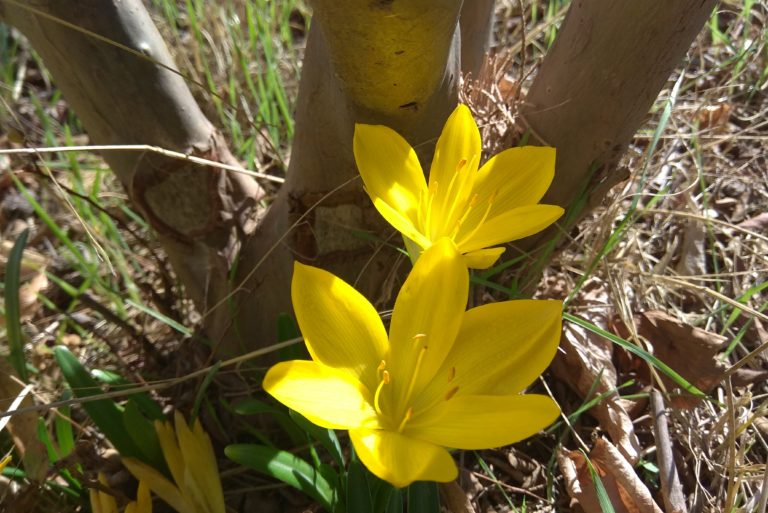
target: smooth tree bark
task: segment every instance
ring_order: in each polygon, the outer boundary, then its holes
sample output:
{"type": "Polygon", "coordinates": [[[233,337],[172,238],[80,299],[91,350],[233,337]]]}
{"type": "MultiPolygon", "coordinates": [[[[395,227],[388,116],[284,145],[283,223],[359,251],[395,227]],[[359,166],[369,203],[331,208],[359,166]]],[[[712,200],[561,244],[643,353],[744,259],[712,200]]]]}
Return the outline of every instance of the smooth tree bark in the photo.
{"type": "MultiPolygon", "coordinates": [[[[585,207],[573,217],[573,223],[598,205],[612,186],[627,178],[617,167],[635,133],[641,126],[659,93],[675,68],[679,66],[691,44],[712,12],[716,0],[684,0],[672,2],[617,2],[609,0],[577,0],[572,2],[553,45],[548,52],[521,107],[522,114],[537,143],[557,148],[556,176],[542,202],[572,207],[582,194],[588,195],[585,207]]],[[[557,227],[515,244],[516,248],[528,251],[555,235],[557,227]]],[[[534,273],[528,276],[535,281],[538,274],[534,273]]]]}
{"type": "MultiPolygon", "coordinates": [[[[93,143],[104,145],[146,144],[233,165],[237,164],[220,133],[201,112],[184,78],[180,76],[164,42],[141,0],[36,0],[28,2],[0,1],[0,20],[18,28],[42,57],[55,81],[87,130],[93,143]]],[[[132,202],[155,230],[187,294],[203,313],[232,292],[228,275],[243,242],[255,229],[262,190],[252,178],[149,152],[125,151],[104,151],[103,156],[124,186],[132,202]]],[[[210,337],[216,342],[229,324],[223,315],[209,315],[207,329],[210,337]]]]}
{"type": "MultiPolygon", "coordinates": [[[[296,108],[296,133],[286,182],[263,219],[255,207],[263,191],[249,178],[151,154],[112,152],[104,153],[134,202],[156,230],[188,292],[205,316],[207,334],[219,347],[219,355],[237,353],[275,341],[277,314],[290,311],[290,281],[293,260],[298,259],[329,269],[353,283],[380,306],[391,301],[386,283],[396,272],[396,253],[380,242],[402,243],[372,207],[358,177],[351,149],[355,122],[385,124],[397,130],[416,148],[426,169],[438,133],[457,100],[461,55],[465,56],[464,71],[477,73],[487,48],[493,1],[429,0],[315,0],[296,108]]],[[[575,0],[521,110],[539,143],[558,147],[557,176],[545,201],[567,207],[575,201],[578,190],[599,191],[615,181],[616,164],[661,89],[713,8],[714,0],[667,2],[612,2],[608,0],[575,0]]],[[[150,144],[229,162],[233,160],[219,134],[202,115],[183,79],[171,71],[175,66],[140,0],[37,0],[26,2],[0,0],[0,19],[17,26],[30,39],[95,142],[107,144],[150,144]],[[121,49],[50,18],[79,26],[124,45],[121,49]]],[[[540,237],[514,244],[526,250],[536,246],[540,237]]]]}

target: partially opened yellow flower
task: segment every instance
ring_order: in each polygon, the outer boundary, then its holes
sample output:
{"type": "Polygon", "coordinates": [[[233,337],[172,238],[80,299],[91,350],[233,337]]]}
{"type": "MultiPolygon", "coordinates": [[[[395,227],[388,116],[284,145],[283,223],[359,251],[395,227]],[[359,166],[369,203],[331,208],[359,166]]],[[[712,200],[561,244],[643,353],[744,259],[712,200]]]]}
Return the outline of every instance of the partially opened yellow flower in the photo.
{"type": "MultiPolygon", "coordinates": [[[[99,490],[91,489],[89,493],[91,508],[93,513],[118,513],[117,503],[114,496],[99,490]]],[[[152,504],[149,489],[144,481],[140,481],[137,493],[137,500],[129,502],[124,509],[124,513],[152,513],[152,504]]],[[[107,479],[103,474],[98,473],[98,482],[105,486],[108,486],[107,479]]]]}
{"type": "Polygon", "coordinates": [[[414,150],[397,132],[385,126],[356,124],[354,136],[354,155],[367,192],[381,215],[419,249],[424,250],[444,236],[452,239],[466,259],[466,265],[475,268],[489,268],[503,252],[505,248],[493,246],[532,235],[550,225],[562,215],[563,209],[557,206],[538,204],[554,178],[555,148],[527,146],[509,149],[494,156],[478,170],[482,149],[479,131],[468,107],[460,104],[448,119],[437,143],[427,186],[421,166],[414,150]]]}
{"type": "Polygon", "coordinates": [[[225,506],[216,457],[210,440],[197,419],[191,430],[180,412],[175,412],[175,431],[169,422],[156,421],[155,426],[163,453],[174,482],[170,481],[157,470],[134,458],[124,458],[123,462],[128,470],[141,482],[146,482],[150,489],[179,513],[225,513],[225,506]]]}
{"type": "Polygon", "coordinates": [[[449,481],[457,477],[457,468],[446,448],[477,449],[501,446],[529,437],[554,420],[559,411],[549,396],[519,394],[550,362],[558,344],[561,327],[561,303],[557,301],[509,301],[477,307],[465,312],[468,290],[468,271],[452,240],[444,238],[437,241],[419,258],[398,296],[392,314],[389,337],[375,308],[351,286],[326,271],[296,263],[292,284],[293,308],[313,361],[299,360],[280,363],[269,369],[263,384],[266,391],[316,424],[327,428],[346,429],[362,462],[376,475],[401,488],[416,480],[449,481]]]}

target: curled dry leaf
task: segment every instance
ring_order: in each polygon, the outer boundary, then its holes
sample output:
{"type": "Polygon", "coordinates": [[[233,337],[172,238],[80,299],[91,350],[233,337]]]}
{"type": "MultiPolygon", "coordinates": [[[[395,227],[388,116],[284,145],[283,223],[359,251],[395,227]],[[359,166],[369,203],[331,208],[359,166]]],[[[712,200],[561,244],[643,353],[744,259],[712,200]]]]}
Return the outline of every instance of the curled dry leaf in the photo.
{"type": "MultiPolygon", "coordinates": [[[[662,513],[660,508],[653,499],[650,492],[618,449],[609,442],[601,438],[596,441],[589,458],[606,491],[616,513],[662,513]]],[[[603,513],[597,495],[595,484],[593,480],[584,454],[578,451],[560,450],[557,455],[558,464],[564,477],[567,490],[572,501],[577,502],[586,513],[603,513]]]]}
{"type": "Polygon", "coordinates": [[[768,231],[768,213],[765,212],[753,217],[745,220],[739,223],[737,227],[756,232],[764,232],[768,231]]]}
{"type": "MultiPolygon", "coordinates": [[[[688,325],[662,311],[649,311],[636,315],[634,318],[638,335],[646,339],[652,347],[654,355],[675,370],[688,381],[704,392],[709,392],[721,381],[723,373],[728,367],[716,357],[728,340],[721,335],[688,325]]],[[[696,406],[701,401],[688,393],[671,399],[671,405],[680,408],[688,408],[696,406]]],[[[646,364],[634,359],[640,378],[650,382],[646,364]]],[[[674,389],[677,384],[662,374],[661,379],[669,390],[674,389]]],[[[621,326],[617,326],[617,331],[622,331],[621,326]]]]}
{"type": "MultiPolygon", "coordinates": [[[[46,448],[37,436],[38,413],[27,412],[12,415],[3,419],[8,419],[7,427],[12,437],[16,449],[21,456],[24,468],[32,481],[40,482],[45,478],[48,468],[48,457],[46,448]]],[[[17,409],[34,406],[34,402],[30,394],[15,377],[15,372],[5,359],[0,358],[0,397],[7,398],[8,402],[2,406],[2,411],[10,410],[14,399],[18,399],[13,409],[17,409]]]]}
{"type": "Polygon", "coordinates": [[[448,483],[440,483],[439,488],[439,492],[443,508],[450,513],[477,513],[472,505],[467,493],[462,488],[456,480],[448,483]]]}
{"type": "MultiPolygon", "coordinates": [[[[589,410],[590,414],[597,419],[601,426],[618,446],[628,460],[634,462],[639,458],[640,444],[635,434],[633,424],[622,400],[616,391],[617,381],[617,373],[612,360],[613,352],[613,343],[579,326],[569,323],[565,325],[559,351],[552,364],[551,368],[556,376],[576,391],[586,401],[597,395],[608,394],[605,398],[589,410]],[[586,397],[592,389],[594,395],[586,397]]],[[[607,322],[604,313],[587,312],[581,316],[605,330],[607,322]]]]}
{"type": "Polygon", "coordinates": [[[697,112],[696,117],[700,129],[716,129],[724,127],[728,123],[732,107],[733,106],[729,103],[722,102],[715,105],[709,105],[704,107],[697,112]]]}

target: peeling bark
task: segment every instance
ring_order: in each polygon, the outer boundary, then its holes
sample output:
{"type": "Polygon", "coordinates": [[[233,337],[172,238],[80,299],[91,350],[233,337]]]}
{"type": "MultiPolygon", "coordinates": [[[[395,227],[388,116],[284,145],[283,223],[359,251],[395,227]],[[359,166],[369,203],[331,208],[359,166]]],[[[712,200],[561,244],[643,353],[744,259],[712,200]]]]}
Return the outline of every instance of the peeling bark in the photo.
{"type": "MultiPolygon", "coordinates": [[[[68,102],[82,121],[94,143],[107,145],[128,144],[147,144],[230,164],[237,164],[220,134],[201,112],[185,81],[178,73],[164,42],[140,0],[81,0],[75,1],[38,0],[24,3],[0,2],[0,19],[18,27],[42,57],[68,102]],[[92,34],[106,38],[118,44],[112,44],[92,34]],[[92,33],[78,31],[75,26],[92,33]]],[[[255,229],[256,204],[263,192],[251,178],[155,154],[130,151],[107,151],[104,157],[124,186],[132,201],[156,231],[187,293],[202,311],[230,293],[227,274],[244,237],[255,229]]],[[[217,340],[219,334],[209,329],[209,335],[217,340]]]]}

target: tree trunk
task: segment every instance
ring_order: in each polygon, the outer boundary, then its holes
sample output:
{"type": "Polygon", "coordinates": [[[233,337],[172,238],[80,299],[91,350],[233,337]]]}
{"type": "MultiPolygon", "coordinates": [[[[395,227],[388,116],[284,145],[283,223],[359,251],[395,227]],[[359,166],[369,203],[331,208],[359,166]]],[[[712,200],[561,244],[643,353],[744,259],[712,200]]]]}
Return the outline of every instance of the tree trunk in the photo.
{"type": "MultiPolygon", "coordinates": [[[[556,175],[552,185],[542,202],[570,207],[583,190],[590,195],[588,205],[579,215],[584,215],[594,206],[598,205],[611,186],[627,177],[617,174],[617,165],[636,132],[642,124],[659,92],[683,57],[714,8],[715,0],[688,0],[673,2],[616,2],[609,0],[577,0],[572,3],[552,47],[548,52],[521,109],[537,143],[556,147],[557,151],[556,175]]],[[[515,244],[517,248],[528,251],[557,233],[553,229],[515,244]]]]}
{"type": "MultiPolygon", "coordinates": [[[[140,0],[81,0],[75,1],[38,0],[24,3],[0,2],[0,19],[18,27],[41,56],[70,105],[82,121],[94,143],[107,145],[147,144],[230,164],[237,164],[220,134],[201,112],[185,81],[178,73],[164,42],[140,0]],[[77,29],[73,25],[117,43],[113,44],[77,29]]],[[[132,201],[156,231],[188,295],[203,313],[229,293],[228,273],[243,239],[255,229],[256,206],[263,193],[252,178],[152,153],[131,151],[106,151],[103,156],[124,186],[132,201]]],[[[225,321],[209,322],[209,334],[215,341],[220,339],[225,321]]]]}
{"type": "MultiPolygon", "coordinates": [[[[207,333],[224,354],[238,353],[274,341],[277,313],[290,311],[290,279],[294,258],[314,263],[356,283],[369,298],[387,303],[386,278],[396,272],[395,253],[371,239],[401,241],[382,221],[362,189],[351,150],[354,122],[387,124],[400,132],[418,150],[425,168],[440,129],[456,102],[459,79],[459,18],[462,0],[316,0],[297,103],[295,138],[287,181],[257,230],[255,205],[262,192],[250,178],[149,154],[110,151],[104,155],[138,207],[156,229],[186,289],[205,316],[207,333]],[[234,265],[237,272],[231,285],[228,276],[234,265]]],[[[553,48],[546,57],[521,111],[540,142],[558,147],[557,176],[545,201],[568,207],[580,191],[613,181],[617,162],[673,68],[677,65],[714,6],[714,0],[685,0],[673,3],[590,1],[573,2],[553,48]],[[589,176],[594,163],[600,172],[589,176]]],[[[140,0],[81,0],[70,2],[39,0],[28,2],[38,14],[7,0],[0,4],[0,17],[22,29],[39,52],[95,142],[106,144],[145,143],[229,162],[233,160],[221,138],[196,105],[183,79],[171,71],[175,66],[140,0]],[[68,21],[124,45],[121,49],[49,18],[68,21]]],[[[465,70],[476,71],[487,46],[493,1],[481,0],[463,5],[465,70]]],[[[540,236],[515,244],[528,250],[541,240],[540,236]]]]}
{"type": "Polygon", "coordinates": [[[400,245],[402,239],[382,220],[362,188],[352,151],[354,124],[358,122],[384,124],[396,129],[417,149],[423,165],[427,165],[440,130],[458,100],[459,67],[457,22],[460,0],[426,0],[361,2],[353,0],[318,0],[314,2],[314,16],[308,39],[296,109],[296,130],[287,180],[253,239],[246,245],[237,280],[245,283],[246,292],[237,321],[243,345],[263,345],[275,338],[277,313],[290,311],[289,284],[294,258],[320,266],[357,285],[361,292],[381,305],[389,302],[388,278],[395,277],[398,253],[380,243],[371,243],[370,235],[400,245]],[[258,316],[243,314],[258,311],[258,316]]]}

